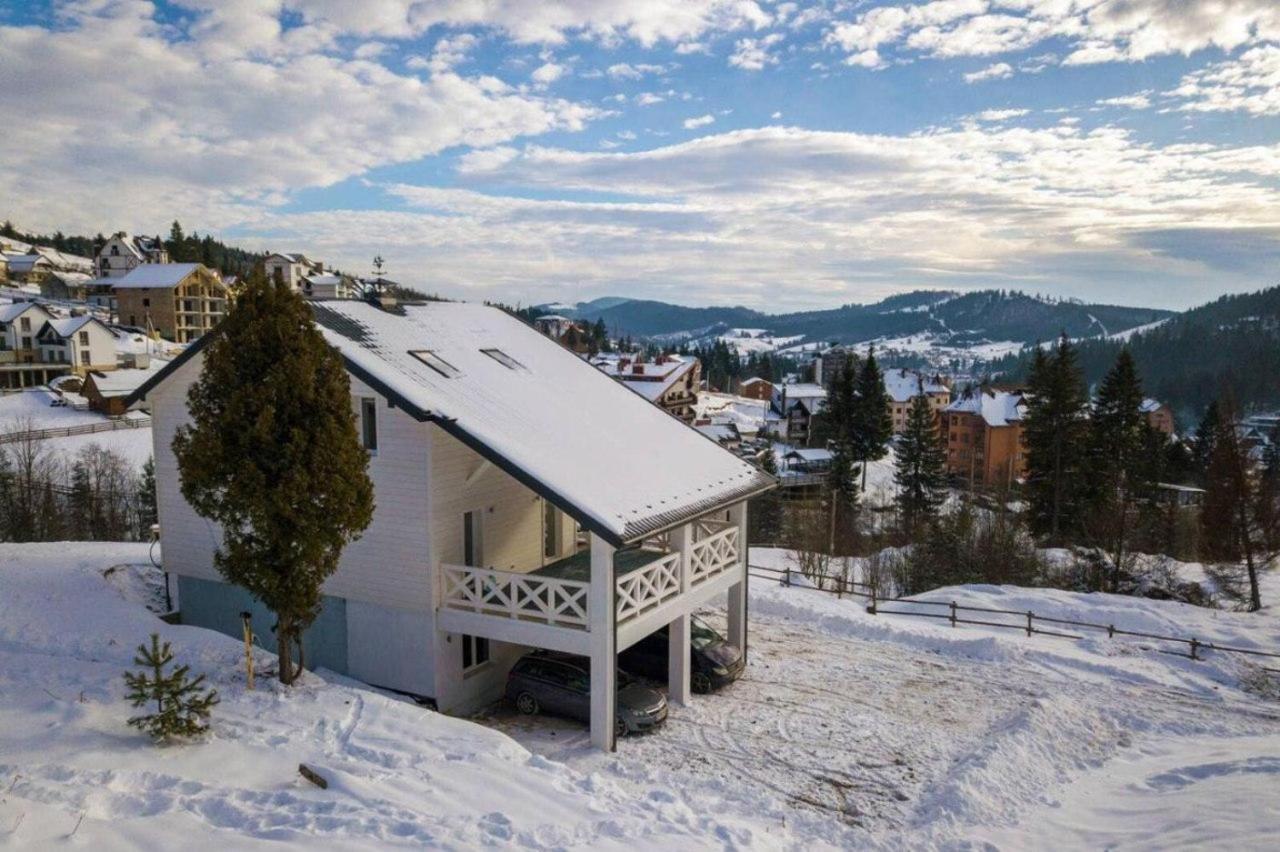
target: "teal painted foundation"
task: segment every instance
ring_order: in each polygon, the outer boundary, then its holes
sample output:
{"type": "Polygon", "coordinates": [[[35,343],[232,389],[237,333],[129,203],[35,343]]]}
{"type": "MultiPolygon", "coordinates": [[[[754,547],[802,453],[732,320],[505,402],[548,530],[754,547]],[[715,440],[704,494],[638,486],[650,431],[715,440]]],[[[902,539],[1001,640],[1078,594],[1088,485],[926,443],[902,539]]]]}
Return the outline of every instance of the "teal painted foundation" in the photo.
{"type": "MultiPolygon", "coordinates": [[[[181,576],[176,576],[182,624],[212,629],[238,639],[243,637],[241,612],[251,612],[253,629],[259,645],[273,654],[276,650],[276,640],[271,628],[275,621],[274,616],[245,590],[227,583],[181,576]]],[[[308,669],[325,668],[341,674],[348,673],[346,601],[340,598],[322,596],[322,612],[302,636],[306,665],[308,669]]]]}

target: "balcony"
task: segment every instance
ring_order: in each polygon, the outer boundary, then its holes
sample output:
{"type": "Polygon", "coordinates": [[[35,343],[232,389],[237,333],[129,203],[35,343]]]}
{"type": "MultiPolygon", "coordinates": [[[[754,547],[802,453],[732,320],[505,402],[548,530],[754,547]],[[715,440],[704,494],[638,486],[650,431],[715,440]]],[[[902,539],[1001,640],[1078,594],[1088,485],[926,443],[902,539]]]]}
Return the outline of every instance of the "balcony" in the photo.
{"type": "MultiPolygon", "coordinates": [[[[609,621],[594,618],[591,602],[591,552],[582,551],[527,573],[447,564],[440,565],[439,615],[446,630],[524,644],[586,654],[589,648],[592,625],[609,621]]],[[[618,649],[624,648],[671,620],[676,610],[695,608],[742,579],[744,571],[741,556],[739,525],[702,519],[687,527],[688,546],[681,550],[678,533],[647,540],[641,547],[619,550],[612,555],[614,616],[611,622],[618,633],[618,649]]]]}

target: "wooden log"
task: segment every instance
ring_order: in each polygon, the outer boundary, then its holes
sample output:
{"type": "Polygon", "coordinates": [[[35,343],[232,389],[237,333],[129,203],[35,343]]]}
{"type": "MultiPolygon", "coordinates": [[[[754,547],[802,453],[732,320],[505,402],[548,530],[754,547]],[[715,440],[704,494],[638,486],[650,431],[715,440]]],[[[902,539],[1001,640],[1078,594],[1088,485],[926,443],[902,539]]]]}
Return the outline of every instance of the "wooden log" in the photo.
{"type": "Polygon", "coordinates": [[[316,772],[304,764],[299,763],[298,772],[308,781],[322,789],[327,789],[329,782],[316,772]]]}

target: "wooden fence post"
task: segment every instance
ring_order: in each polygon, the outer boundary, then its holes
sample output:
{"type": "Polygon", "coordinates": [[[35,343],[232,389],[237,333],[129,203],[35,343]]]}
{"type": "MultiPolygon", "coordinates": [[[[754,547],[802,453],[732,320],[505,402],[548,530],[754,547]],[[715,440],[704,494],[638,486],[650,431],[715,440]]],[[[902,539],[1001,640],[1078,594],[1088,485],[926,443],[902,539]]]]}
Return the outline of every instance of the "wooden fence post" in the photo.
{"type": "Polygon", "coordinates": [[[1198,660],[1198,649],[1199,643],[1197,639],[1193,637],[1190,641],[1190,658],[1193,660],[1198,660]]]}
{"type": "Polygon", "coordinates": [[[1027,611],[1027,622],[1026,631],[1028,637],[1032,636],[1033,632],[1033,623],[1034,613],[1031,611],[1027,611]]]}
{"type": "Polygon", "coordinates": [[[952,627],[957,627],[957,603],[953,600],[950,604],[950,622],[952,627]]]}
{"type": "Polygon", "coordinates": [[[791,568],[789,564],[785,569],[784,584],[785,586],[790,587],[791,585],[791,568]]]}

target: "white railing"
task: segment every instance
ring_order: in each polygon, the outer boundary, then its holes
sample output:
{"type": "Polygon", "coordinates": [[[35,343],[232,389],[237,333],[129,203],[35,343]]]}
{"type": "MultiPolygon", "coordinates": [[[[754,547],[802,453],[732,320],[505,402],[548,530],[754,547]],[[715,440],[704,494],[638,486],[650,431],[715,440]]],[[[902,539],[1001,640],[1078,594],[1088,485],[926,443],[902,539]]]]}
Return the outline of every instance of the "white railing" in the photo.
{"type": "Polygon", "coordinates": [[[739,552],[739,528],[735,525],[723,529],[694,544],[690,554],[690,587],[696,586],[737,564],[739,552]]]}
{"type": "Polygon", "coordinates": [[[543,623],[550,625],[587,629],[589,582],[552,578],[535,575],[445,564],[441,566],[444,585],[442,603],[444,607],[543,623]]]}
{"type": "Polygon", "coordinates": [[[641,568],[616,578],[616,604],[617,622],[621,623],[681,594],[681,554],[676,552],[668,554],[641,568]]]}
{"type": "Polygon", "coordinates": [[[695,541],[699,541],[709,537],[735,524],[729,521],[705,518],[694,522],[694,533],[695,541]]]}

